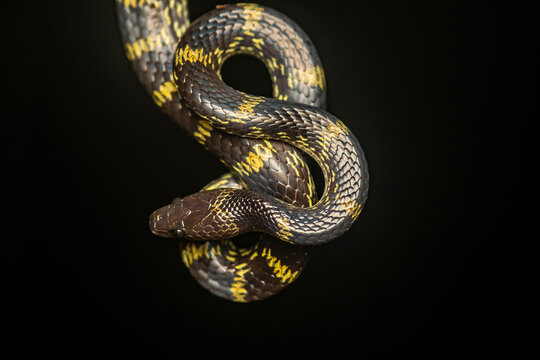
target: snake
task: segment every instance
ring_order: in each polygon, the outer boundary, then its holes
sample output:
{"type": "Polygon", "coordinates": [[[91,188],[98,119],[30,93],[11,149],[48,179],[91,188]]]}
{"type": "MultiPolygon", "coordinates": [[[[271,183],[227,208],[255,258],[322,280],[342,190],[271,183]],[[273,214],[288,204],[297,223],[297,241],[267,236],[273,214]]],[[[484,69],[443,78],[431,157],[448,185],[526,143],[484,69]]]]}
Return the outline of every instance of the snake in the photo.
{"type": "Polygon", "coordinates": [[[323,68],[314,45],[302,29],[285,15],[268,7],[250,3],[219,5],[190,24],[186,0],[117,0],[117,11],[125,52],[140,80],[156,104],[190,135],[225,164],[230,171],[192,195],[177,198],[150,214],[149,222],[152,233],[165,238],[179,238],[183,261],[198,282],[215,295],[237,302],[260,300],[276,294],[295,280],[303,269],[308,258],[309,246],[326,243],[344,234],[359,216],[367,199],[369,179],[366,158],[357,138],[341,120],[326,111],[326,83],[323,68]],[[228,58],[238,54],[253,55],[264,63],[272,80],[273,98],[252,95],[230,88],[221,78],[221,67],[228,58]],[[325,181],[324,191],[319,200],[305,155],[314,159],[321,168],[325,181]],[[246,247],[238,246],[231,238],[252,231],[260,233],[259,240],[246,247]]]}

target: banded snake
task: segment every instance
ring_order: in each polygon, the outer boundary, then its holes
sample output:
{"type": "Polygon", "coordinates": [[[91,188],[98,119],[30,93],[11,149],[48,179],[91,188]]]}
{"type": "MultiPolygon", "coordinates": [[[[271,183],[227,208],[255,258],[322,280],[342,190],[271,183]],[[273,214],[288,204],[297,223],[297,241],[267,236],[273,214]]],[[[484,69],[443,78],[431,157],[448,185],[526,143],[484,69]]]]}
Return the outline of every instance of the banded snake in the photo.
{"type": "Polygon", "coordinates": [[[332,240],[347,231],[359,215],[367,198],[368,184],[367,162],[357,139],[342,121],[325,111],[326,86],[323,68],[313,44],[299,26],[278,11],[260,5],[243,3],[219,6],[190,24],[186,1],[172,0],[116,0],[119,23],[127,56],[139,78],[158,106],[209,151],[217,156],[231,171],[211,182],[199,192],[183,198],[175,198],[172,203],[157,210],[150,217],[150,226],[154,234],[164,237],[183,238],[180,246],[184,263],[198,282],[214,294],[233,301],[244,302],[263,299],[278,292],[297,278],[307,262],[309,245],[321,244],[332,240]],[[227,58],[237,54],[249,54],[261,60],[269,70],[273,88],[273,99],[248,94],[232,89],[221,80],[220,68],[227,58]],[[325,190],[319,201],[304,153],[315,159],[324,172],[325,190]],[[239,246],[230,238],[249,231],[262,232],[260,240],[246,246],[239,246]],[[283,240],[278,242],[266,233],[283,240]]]}

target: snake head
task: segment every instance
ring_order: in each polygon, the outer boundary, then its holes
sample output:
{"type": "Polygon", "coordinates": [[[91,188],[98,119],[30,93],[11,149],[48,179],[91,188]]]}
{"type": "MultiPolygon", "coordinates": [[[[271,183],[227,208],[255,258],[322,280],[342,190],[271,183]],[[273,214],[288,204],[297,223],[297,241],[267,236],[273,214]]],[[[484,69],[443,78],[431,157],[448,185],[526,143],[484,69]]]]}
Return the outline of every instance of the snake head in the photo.
{"type": "Polygon", "coordinates": [[[190,215],[191,211],[185,208],[183,203],[183,199],[179,198],[175,198],[169,205],[160,208],[152,213],[149,218],[149,223],[152,233],[161,237],[168,238],[183,238],[185,231],[183,218],[190,215]]]}
{"type": "Polygon", "coordinates": [[[170,204],[155,211],[150,215],[149,223],[152,233],[161,237],[170,238],[185,238],[191,240],[206,240],[210,235],[209,230],[213,229],[215,218],[210,212],[211,203],[215,200],[215,197],[218,193],[211,191],[204,191],[181,198],[176,198],[170,204]]]}
{"type": "Polygon", "coordinates": [[[181,198],[174,199],[172,203],[157,210],[149,216],[149,223],[151,231],[156,235],[167,238],[184,238],[190,240],[213,240],[229,238],[253,229],[250,222],[246,221],[237,225],[235,217],[230,214],[229,206],[227,203],[230,195],[240,190],[228,189],[218,189],[214,190],[203,191],[181,198]]]}

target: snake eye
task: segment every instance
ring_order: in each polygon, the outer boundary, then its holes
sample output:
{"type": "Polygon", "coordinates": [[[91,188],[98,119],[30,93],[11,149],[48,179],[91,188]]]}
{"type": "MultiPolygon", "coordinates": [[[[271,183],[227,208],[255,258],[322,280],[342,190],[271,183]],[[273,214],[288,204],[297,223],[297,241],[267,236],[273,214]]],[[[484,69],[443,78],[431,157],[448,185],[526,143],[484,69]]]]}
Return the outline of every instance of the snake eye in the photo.
{"type": "Polygon", "coordinates": [[[170,232],[169,233],[175,237],[179,238],[183,237],[184,234],[182,230],[180,229],[172,229],[168,231],[170,232]]]}

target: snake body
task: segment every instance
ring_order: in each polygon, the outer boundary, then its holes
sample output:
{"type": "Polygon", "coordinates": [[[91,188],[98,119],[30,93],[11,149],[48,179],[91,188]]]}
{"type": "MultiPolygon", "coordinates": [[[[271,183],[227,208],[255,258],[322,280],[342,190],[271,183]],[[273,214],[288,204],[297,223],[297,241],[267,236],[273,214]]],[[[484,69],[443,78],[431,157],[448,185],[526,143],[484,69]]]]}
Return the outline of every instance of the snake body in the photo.
{"type": "Polygon", "coordinates": [[[117,0],[117,10],[126,52],[139,78],[158,106],[208,150],[219,157],[232,172],[212,182],[200,192],[175,201],[153,213],[150,220],[152,232],[165,237],[183,237],[193,241],[181,242],[183,260],[198,281],[215,294],[236,301],[257,300],[271,295],[286,286],[299,275],[307,258],[306,248],[273,241],[266,237],[248,248],[238,248],[230,241],[213,242],[197,240],[225,239],[253,230],[264,232],[291,243],[307,245],[326,242],[340,235],[350,227],[362,209],[367,196],[368,178],[366,161],[357,139],[341,121],[324,111],[326,95],[324,73],[315,49],[307,36],[294,22],[274,10],[254,4],[242,4],[222,6],[208,13],[189,26],[186,1],[117,0]],[[274,100],[242,93],[225,85],[220,78],[221,65],[228,57],[242,53],[256,56],[267,66],[272,79],[274,100]],[[326,182],[325,192],[318,203],[309,169],[301,150],[312,156],[321,166],[326,182]]]}

